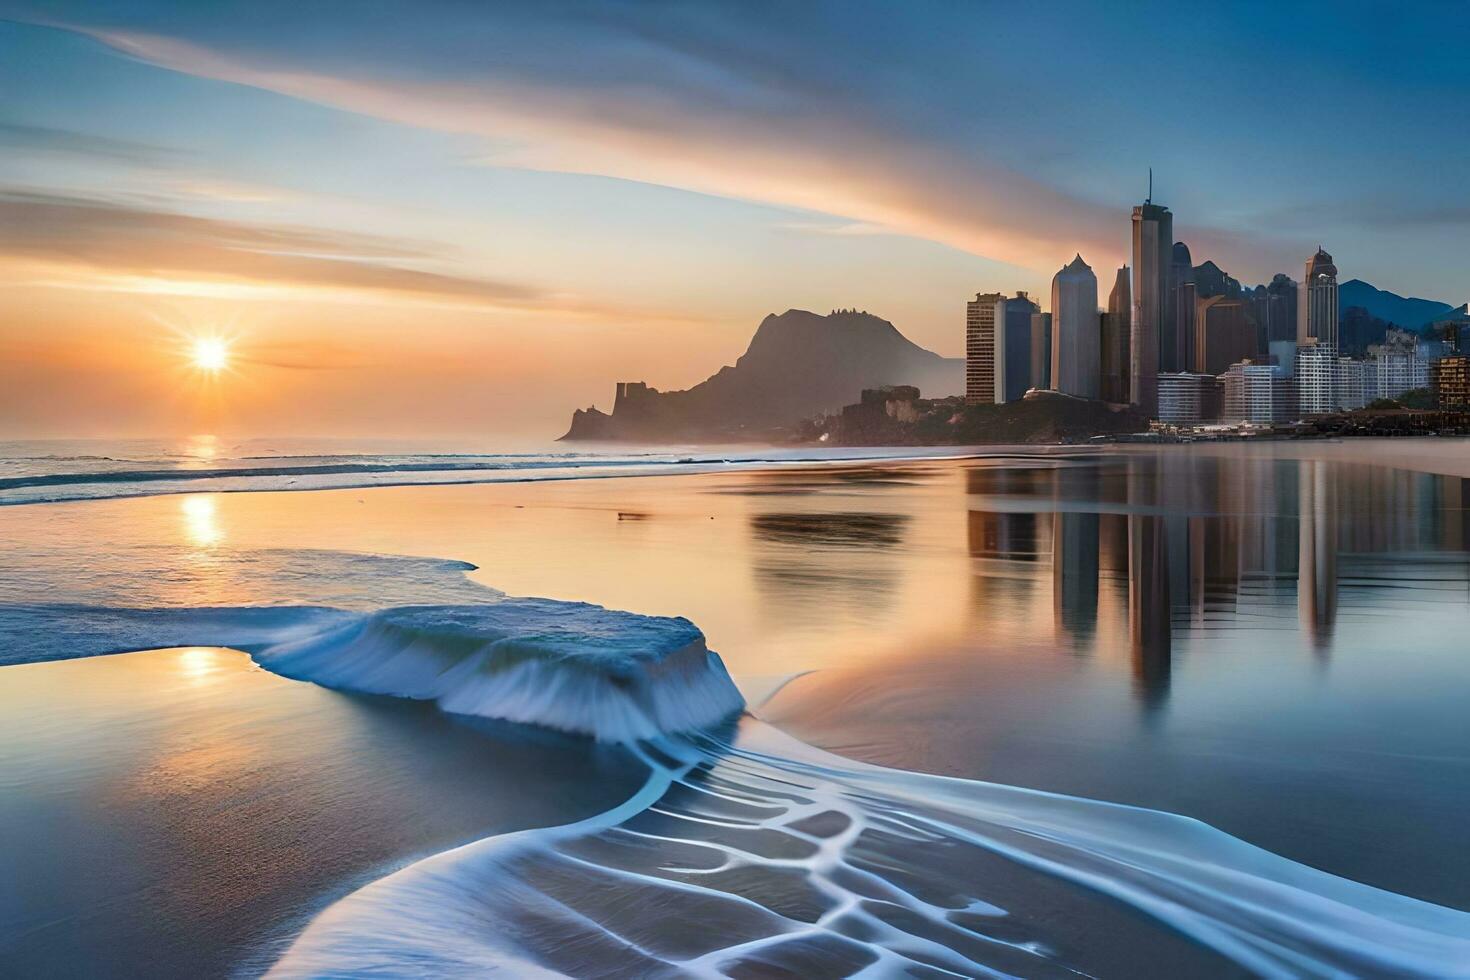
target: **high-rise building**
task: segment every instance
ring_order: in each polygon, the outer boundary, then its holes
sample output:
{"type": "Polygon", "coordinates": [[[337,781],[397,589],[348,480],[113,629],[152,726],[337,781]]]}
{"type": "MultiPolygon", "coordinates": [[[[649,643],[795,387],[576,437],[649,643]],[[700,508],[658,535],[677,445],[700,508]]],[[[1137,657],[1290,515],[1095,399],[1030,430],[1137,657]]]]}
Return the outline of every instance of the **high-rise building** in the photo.
{"type": "Polygon", "coordinates": [[[1096,276],[1079,255],[1055,275],[1052,284],[1052,387],[1056,390],[1081,397],[1095,399],[1100,396],[1101,368],[1096,276]]]}
{"type": "Polygon", "coordinates": [[[1002,303],[1005,297],[998,293],[981,293],[966,305],[966,377],[965,400],[968,405],[995,403],[997,351],[996,322],[997,304],[1002,303]]]}
{"type": "Polygon", "coordinates": [[[1034,388],[1047,389],[1052,387],[1051,363],[1052,359],[1052,313],[1034,313],[1031,318],[1031,383],[1034,388]]]}
{"type": "Polygon", "coordinates": [[[1130,269],[1125,265],[1118,270],[1101,327],[1101,398],[1109,402],[1126,404],[1129,400],[1129,340],[1131,324],[1130,269]]]}
{"type": "Polygon", "coordinates": [[[1338,355],[1339,321],[1337,270],[1330,254],[1320,247],[1306,263],[1304,279],[1298,290],[1298,342],[1296,379],[1301,415],[1331,412],[1336,406],[1336,397],[1333,388],[1336,378],[1335,364],[1338,355]],[[1303,375],[1304,357],[1308,372],[1303,375]]]}
{"type": "Polygon", "coordinates": [[[1275,365],[1242,362],[1232,365],[1224,375],[1224,409],[1222,417],[1224,421],[1266,424],[1284,422],[1291,418],[1294,408],[1293,381],[1281,367],[1275,365]]]}
{"type": "Polygon", "coordinates": [[[1421,347],[1421,340],[1416,334],[1396,329],[1389,329],[1381,343],[1369,346],[1365,366],[1365,383],[1367,400],[1382,399],[1397,399],[1409,391],[1430,388],[1430,366],[1432,359],[1421,347]]]}
{"type": "Polygon", "coordinates": [[[1194,362],[1191,366],[1194,371],[1217,375],[1227,370],[1231,364],[1245,360],[1259,360],[1264,352],[1258,348],[1256,327],[1249,316],[1247,302],[1244,297],[1217,295],[1197,300],[1197,311],[1194,321],[1196,336],[1194,347],[1194,362]]]}
{"type": "Polygon", "coordinates": [[[1159,409],[1159,422],[1180,426],[1190,426],[1217,420],[1221,406],[1217,390],[1222,383],[1215,375],[1184,372],[1161,372],[1158,377],[1159,409]]]}
{"type": "Polygon", "coordinates": [[[1160,372],[1189,372],[1196,361],[1195,350],[1196,283],[1190,250],[1184,242],[1175,242],[1172,248],[1171,269],[1171,303],[1159,354],[1160,372]]]}
{"type": "Polygon", "coordinates": [[[1000,300],[996,307],[995,402],[1000,403],[1019,400],[1034,383],[1032,379],[1032,342],[1031,317],[1040,310],[1024,291],[1018,291],[1015,297],[1000,300]]]}
{"type": "Polygon", "coordinates": [[[1338,356],[1332,344],[1310,337],[1297,345],[1293,372],[1298,401],[1298,413],[1300,417],[1333,412],[1337,406],[1335,390],[1338,356]]]}
{"type": "Polygon", "coordinates": [[[1332,347],[1335,352],[1338,348],[1339,314],[1337,272],[1332,256],[1320,248],[1305,264],[1305,277],[1298,290],[1298,309],[1297,338],[1299,342],[1314,340],[1332,347]]]}
{"type": "Polygon", "coordinates": [[[1132,313],[1130,336],[1130,399],[1152,419],[1158,411],[1157,381],[1160,342],[1164,321],[1172,312],[1171,276],[1173,236],[1172,215],[1166,207],[1152,204],[1150,199],[1132,210],[1132,232],[1133,284],[1131,291],[1132,313]]]}
{"type": "Polygon", "coordinates": [[[1297,316],[1298,312],[1297,285],[1288,275],[1277,273],[1266,288],[1268,296],[1265,329],[1267,344],[1278,341],[1290,341],[1294,343],[1297,339],[1297,316]]]}
{"type": "Polygon", "coordinates": [[[1334,386],[1337,407],[1343,410],[1354,410],[1364,408],[1373,396],[1370,392],[1367,361],[1339,356],[1337,364],[1334,386]]]}
{"type": "Polygon", "coordinates": [[[1431,385],[1438,407],[1442,409],[1459,410],[1470,410],[1470,355],[1456,353],[1442,357],[1431,364],[1431,385]]]}

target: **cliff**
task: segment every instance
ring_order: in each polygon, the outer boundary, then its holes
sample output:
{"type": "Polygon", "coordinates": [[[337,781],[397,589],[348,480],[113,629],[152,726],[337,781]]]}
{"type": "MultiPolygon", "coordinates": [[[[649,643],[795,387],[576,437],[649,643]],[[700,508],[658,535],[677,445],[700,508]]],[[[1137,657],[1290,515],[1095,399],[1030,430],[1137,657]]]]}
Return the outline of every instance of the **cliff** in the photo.
{"type": "Polygon", "coordinates": [[[564,440],[614,440],[652,442],[732,440],[779,437],[788,434],[800,419],[840,410],[863,390],[889,385],[914,385],[937,394],[956,394],[963,390],[964,359],[946,359],[909,341],[890,322],[866,313],[842,311],[823,316],[806,311],[793,310],[764,318],[742,357],[688,390],[662,392],[639,383],[619,383],[613,411],[609,416],[593,408],[576,412],[564,440]]]}

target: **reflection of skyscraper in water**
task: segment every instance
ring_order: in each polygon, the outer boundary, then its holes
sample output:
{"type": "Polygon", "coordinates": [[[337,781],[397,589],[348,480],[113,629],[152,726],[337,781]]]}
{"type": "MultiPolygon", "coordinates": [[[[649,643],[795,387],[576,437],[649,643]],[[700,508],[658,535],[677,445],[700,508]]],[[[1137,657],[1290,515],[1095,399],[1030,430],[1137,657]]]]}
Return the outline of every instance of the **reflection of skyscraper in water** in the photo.
{"type": "Polygon", "coordinates": [[[1129,625],[1131,654],[1135,687],[1146,708],[1157,708],[1167,697],[1171,671],[1171,646],[1167,535],[1163,519],[1157,516],[1133,514],[1128,517],[1129,551],[1129,625]]]}
{"type": "Polygon", "coordinates": [[[1300,461],[1299,466],[1298,607],[1301,626],[1318,653],[1325,654],[1331,644],[1337,604],[1337,506],[1335,486],[1330,476],[1328,464],[1316,461],[1300,461]]]}
{"type": "Polygon", "coordinates": [[[1099,543],[1099,515],[1095,513],[1058,513],[1053,513],[1053,595],[1054,617],[1059,634],[1071,639],[1077,649],[1090,643],[1096,630],[1098,609],[1099,543]]]}

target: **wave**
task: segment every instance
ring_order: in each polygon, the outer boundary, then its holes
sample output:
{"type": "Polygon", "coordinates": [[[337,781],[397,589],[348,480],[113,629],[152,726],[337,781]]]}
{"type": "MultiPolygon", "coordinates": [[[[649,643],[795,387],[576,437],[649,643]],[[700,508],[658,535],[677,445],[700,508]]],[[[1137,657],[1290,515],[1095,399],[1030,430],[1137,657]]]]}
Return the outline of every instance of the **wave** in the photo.
{"type": "Polygon", "coordinates": [[[289,491],[455,483],[507,482],[703,472],[716,469],[903,459],[913,460],[973,455],[974,450],[931,448],[918,455],[911,449],[773,449],[724,452],[642,451],[633,449],[611,453],[550,452],[489,454],[423,453],[238,456],[207,466],[196,456],[152,456],[148,458],[0,456],[0,471],[19,466],[20,472],[0,476],[0,505],[26,504],[198,492],[289,491]],[[115,465],[72,468],[24,466],[25,461],[107,462],[115,465]],[[170,463],[175,457],[188,465],[170,463]]]}
{"type": "Polygon", "coordinates": [[[1194,975],[1470,977],[1470,916],[1309,869],[1182,816],[1004,786],[872,767],[820,752],[748,717],[736,735],[660,739],[633,747],[649,768],[640,791],[618,808],[581,823],[490,838],[425,859],[353,893],[318,915],[273,968],[272,977],[513,975],[518,976],[807,976],[888,975],[1069,977],[1108,974],[1194,975]]]}
{"type": "MultiPolygon", "coordinates": [[[[342,691],[434,701],[447,713],[534,725],[611,742],[626,742],[707,728],[739,712],[745,704],[719,657],[707,649],[702,632],[686,619],[642,616],[584,603],[509,597],[485,589],[486,600],[472,604],[403,606],[366,613],[317,606],[153,609],[129,609],[76,606],[0,606],[0,638],[60,631],[70,655],[93,655],[172,646],[221,646],[242,650],[273,673],[342,691]]],[[[42,639],[30,645],[44,651],[22,659],[40,661],[57,644],[42,639]]]]}
{"type": "Polygon", "coordinates": [[[706,648],[704,635],[686,619],[641,616],[587,604],[538,599],[508,599],[484,605],[402,607],[375,613],[318,634],[248,650],[259,664],[276,673],[335,689],[435,701],[449,713],[537,725],[610,742],[625,742],[706,728],[739,712],[745,704],[718,656],[706,648]]]}

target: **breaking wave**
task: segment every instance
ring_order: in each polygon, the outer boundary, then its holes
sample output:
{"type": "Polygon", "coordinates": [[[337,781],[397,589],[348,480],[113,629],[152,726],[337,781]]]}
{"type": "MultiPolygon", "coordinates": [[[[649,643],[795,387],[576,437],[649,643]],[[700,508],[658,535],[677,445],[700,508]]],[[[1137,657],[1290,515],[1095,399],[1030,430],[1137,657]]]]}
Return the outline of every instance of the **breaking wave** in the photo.
{"type": "Polygon", "coordinates": [[[279,674],[336,689],[437,702],[448,713],[537,725],[612,742],[626,742],[710,727],[740,711],[745,704],[718,656],[706,649],[704,635],[686,619],[639,616],[588,604],[538,599],[506,599],[481,605],[400,607],[356,618],[333,629],[248,650],[259,664],[279,674]]]}

